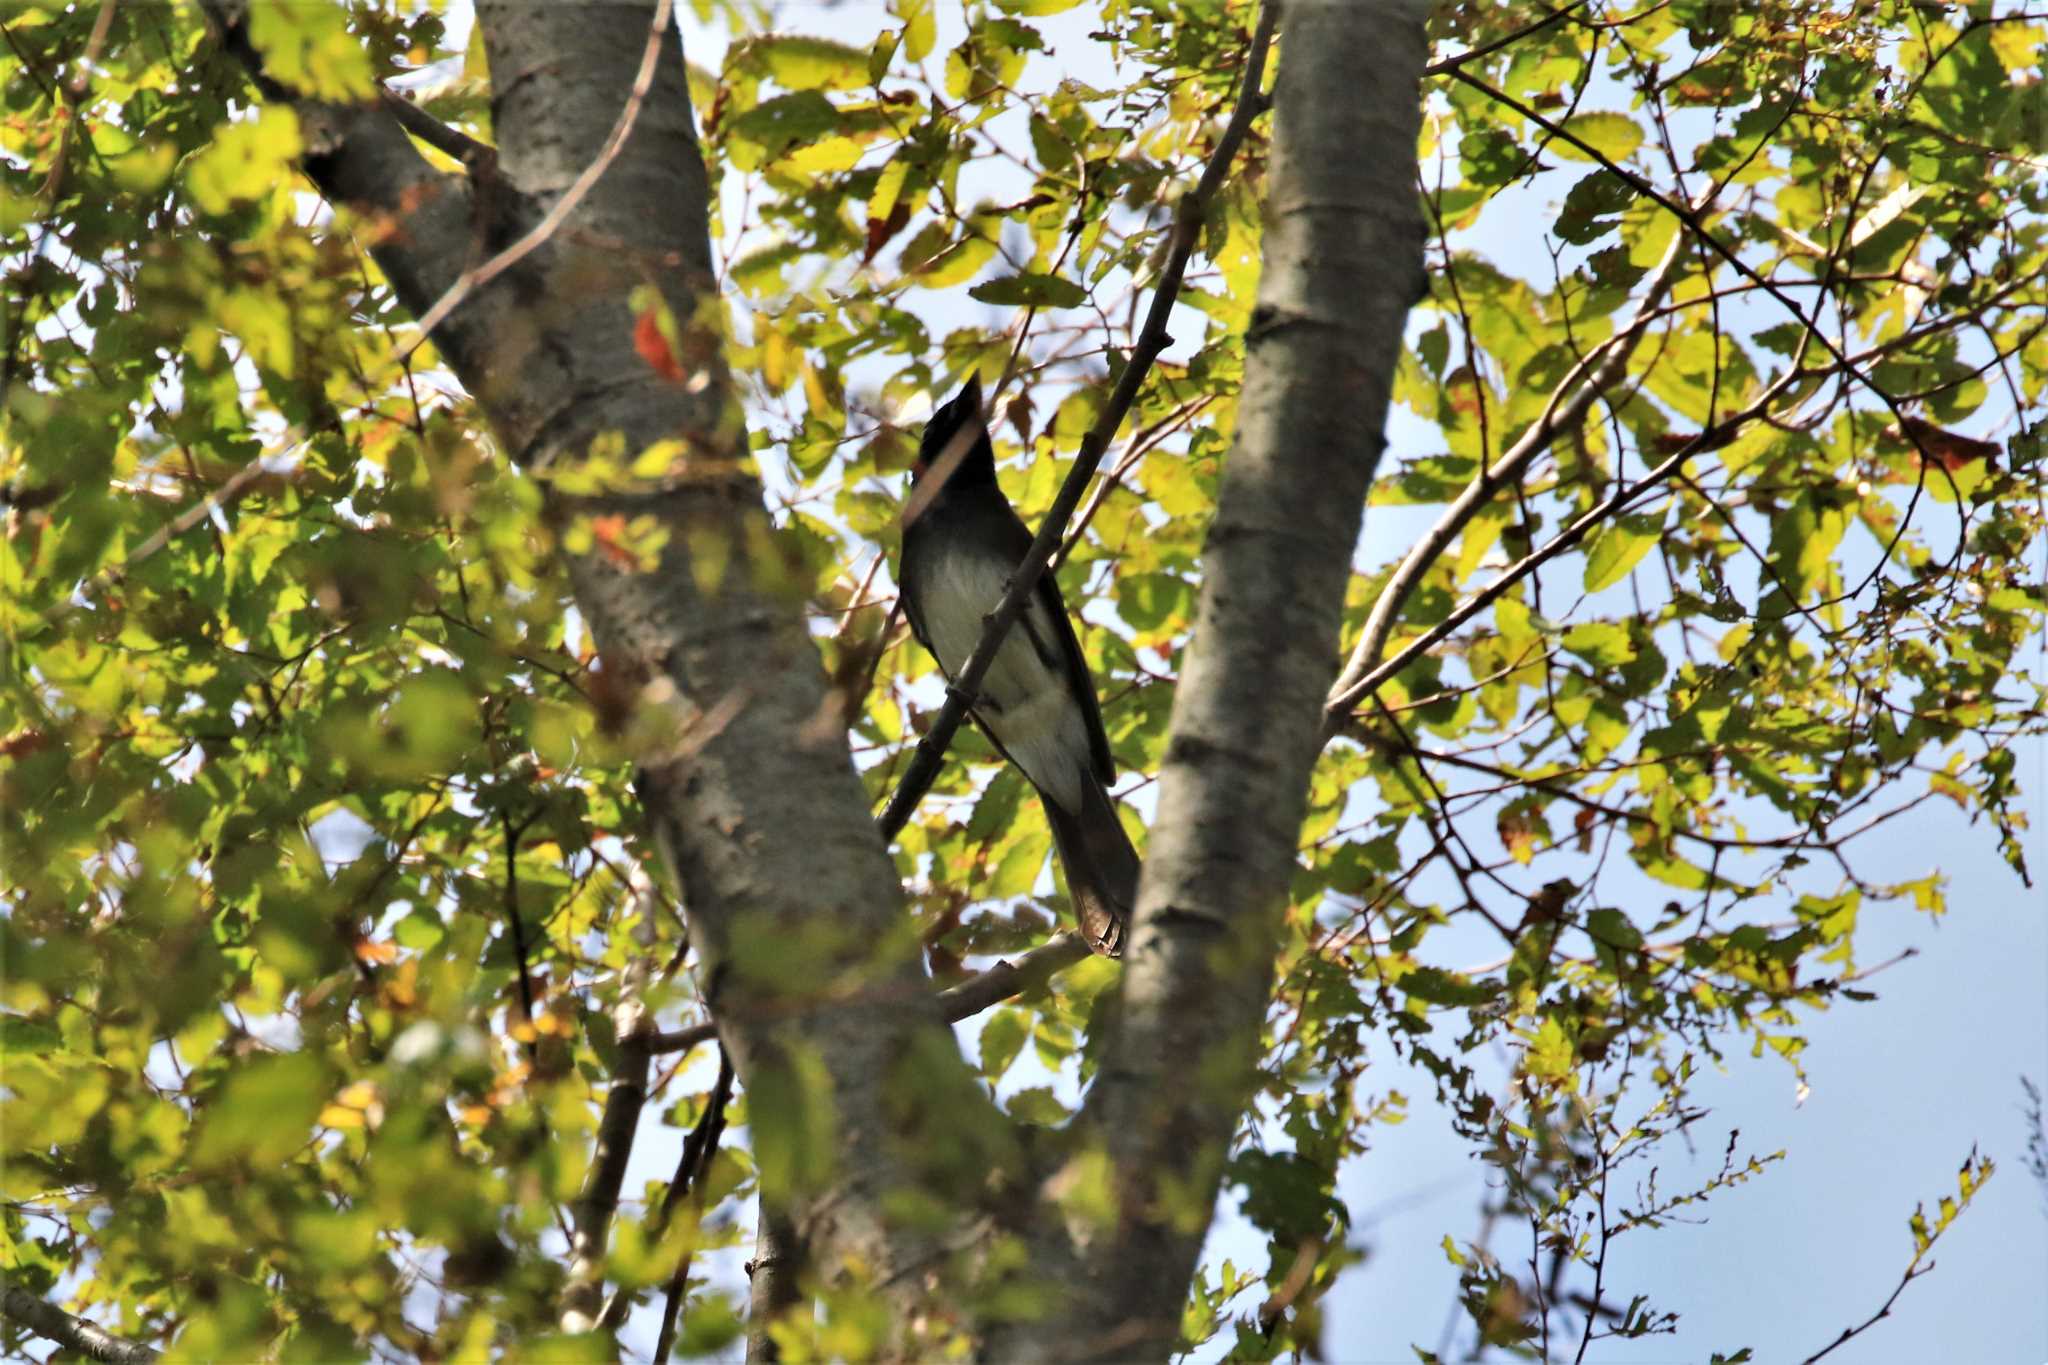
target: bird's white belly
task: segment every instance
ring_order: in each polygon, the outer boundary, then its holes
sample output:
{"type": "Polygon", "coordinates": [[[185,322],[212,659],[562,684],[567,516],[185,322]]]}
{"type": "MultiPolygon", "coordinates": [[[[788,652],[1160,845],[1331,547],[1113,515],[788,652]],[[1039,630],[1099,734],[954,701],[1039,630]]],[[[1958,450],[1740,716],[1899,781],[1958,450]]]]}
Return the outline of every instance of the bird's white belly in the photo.
{"type": "MultiPolygon", "coordinates": [[[[977,709],[987,726],[1036,787],[1071,813],[1080,809],[1090,744],[1080,705],[1070,694],[1066,674],[1045,665],[1020,621],[1011,627],[982,684],[979,694],[991,704],[977,709]]],[[[954,555],[946,558],[928,586],[924,614],[934,651],[947,676],[957,678],[980,639],[983,618],[995,608],[1007,584],[1009,570],[999,559],[954,555]]],[[[1034,594],[1024,614],[1042,641],[1055,642],[1061,637],[1043,602],[1034,594]]]]}

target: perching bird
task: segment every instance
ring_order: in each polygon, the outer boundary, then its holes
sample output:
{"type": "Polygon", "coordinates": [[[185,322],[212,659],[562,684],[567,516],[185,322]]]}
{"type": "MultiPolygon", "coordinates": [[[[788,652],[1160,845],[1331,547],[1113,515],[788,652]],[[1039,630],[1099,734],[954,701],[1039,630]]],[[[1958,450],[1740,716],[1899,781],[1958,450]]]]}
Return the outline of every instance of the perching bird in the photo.
{"type": "MultiPolygon", "coordinates": [[[[1096,953],[1119,956],[1136,891],[1141,866],[1106,788],[1115,775],[1091,676],[1054,577],[1046,572],[999,649],[972,704],[972,716],[1000,751],[1023,772],[1041,797],[1084,935],[1096,953]]],[[[913,472],[912,514],[904,530],[900,578],[902,600],[914,633],[950,680],[964,668],[981,636],[984,618],[995,608],[1034,538],[998,487],[990,436],[982,417],[979,379],[971,376],[959,394],[932,414],[925,428],[913,472]]]]}

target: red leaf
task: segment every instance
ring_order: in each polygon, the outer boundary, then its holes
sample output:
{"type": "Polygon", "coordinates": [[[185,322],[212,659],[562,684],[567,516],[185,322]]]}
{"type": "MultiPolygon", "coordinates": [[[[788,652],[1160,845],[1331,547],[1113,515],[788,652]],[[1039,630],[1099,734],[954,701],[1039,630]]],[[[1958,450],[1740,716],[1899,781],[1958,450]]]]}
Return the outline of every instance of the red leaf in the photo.
{"type": "Polygon", "coordinates": [[[1923,463],[1937,463],[1952,474],[1973,463],[1988,460],[2002,449],[1997,443],[1980,440],[1949,431],[1919,418],[1903,417],[1899,422],[1886,428],[1884,435],[1913,447],[1923,463]]]}
{"type": "Polygon", "coordinates": [[[866,244],[861,263],[864,267],[871,262],[884,244],[900,232],[910,218],[910,206],[906,203],[898,202],[885,220],[868,219],[866,225],[866,244]]]}
{"type": "Polygon", "coordinates": [[[633,567],[637,562],[637,557],[624,544],[627,528],[626,518],[619,514],[606,514],[592,517],[590,523],[594,540],[599,550],[616,563],[626,567],[633,567]]]}
{"type": "Polygon", "coordinates": [[[660,308],[646,309],[637,316],[634,327],[634,345],[636,352],[657,374],[675,383],[682,383],[686,377],[682,367],[676,358],[661,325],[660,308]]]}

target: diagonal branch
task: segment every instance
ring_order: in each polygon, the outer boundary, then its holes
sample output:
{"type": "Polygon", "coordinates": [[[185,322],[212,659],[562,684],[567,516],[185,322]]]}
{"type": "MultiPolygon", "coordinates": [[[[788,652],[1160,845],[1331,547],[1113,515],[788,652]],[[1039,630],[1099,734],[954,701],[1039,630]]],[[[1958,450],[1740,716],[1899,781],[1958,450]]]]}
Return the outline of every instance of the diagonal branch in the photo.
{"type": "Polygon", "coordinates": [[[382,93],[381,104],[408,133],[475,171],[495,158],[495,149],[432,116],[403,93],[386,88],[382,93]]]}
{"type": "Polygon", "coordinates": [[[1795,384],[1800,372],[1792,369],[1743,410],[1724,421],[1693,436],[1683,446],[1633,482],[1619,488],[1575,520],[1551,540],[1502,571],[1493,581],[1395,654],[1359,676],[1346,690],[1334,691],[1326,705],[1326,734],[1342,728],[1344,712],[1443,640],[1543,564],[1572,548],[1610,516],[1619,514],[1639,498],[1679,472],[1693,455],[1719,444],[1765,413],[1772,401],[1795,384]]]}
{"type": "MultiPolygon", "coordinates": [[[[957,1023],[1008,999],[1037,988],[1059,971],[1089,956],[1085,941],[1077,932],[1063,932],[1011,961],[1003,961],[959,983],[934,993],[930,999],[942,1022],[957,1023]]],[[[718,1038],[718,1025],[709,1021],[679,1029],[653,1033],[649,1039],[649,1052],[656,1055],[687,1050],[718,1038]]]]}
{"type": "Polygon", "coordinates": [[[937,776],[947,749],[1007,633],[1020,614],[1063,537],[1064,530],[1159,353],[1172,341],[1165,328],[1209,207],[1225,179],[1254,118],[1266,107],[1260,87],[1277,17],[1275,4],[1263,4],[1250,44],[1236,106],[1195,189],[1181,200],[1177,211],[1171,249],[1143,326],[1107,405],[1082,442],[1075,461],[1028,552],[1011,577],[1005,595],[985,620],[979,643],[950,690],[944,707],[923,740],[879,824],[885,839],[893,841],[937,776]]]}
{"type": "MultiPolygon", "coordinates": [[[[706,1103],[704,1114],[686,1138],[675,1175],[649,1229],[651,1241],[658,1243],[669,1225],[675,1208],[687,1194],[693,1198],[700,1216],[705,1204],[705,1177],[723,1131],[734,1079],[730,1057],[721,1051],[718,1076],[706,1103]]],[[[682,1253],[669,1282],[652,1365],[667,1365],[688,1283],[691,1256],[688,1247],[682,1253]]]]}
{"type": "Polygon", "coordinates": [[[570,1268],[561,1299],[560,1326],[566,1332],[590,1331],[601,1322],[605,1259],[610,1225],[616,1212],[639,1119],[647,1097],[651,1028],[641,992],[649,973],[645,959],[635,959],[627,968],[613,1016],[620,1058],[601,1116],[591,1165],[575,1209],[570,1268]]]}
{"type": "Polygon", "coordinates": [[[1562,433],[1575,429],[1597,400],[1624,375],[1630,359],[1677,278],[1687,239],[1677,232],[1645,293],[1643,303],[1627,328],[1587,354],[1556,387],[1543,413],[1491,467],[1484,467],[1423,537],[1416,542],[1379,594],[1360,637],[1341,675],[1332,687],[1327,707],[1326,737],[1341,727],[1344,713],[1364,694],[1355,692],[1356,683],[1379,662],[1404,604],[1438,557],[1496,493],[1516,479],[1540,453],[1549,448],[1562,433]]]}
{"type": "Polygon", "coordinates": [[[90,1359],[120,1365],[145,1365],[159,1359],[159,1352],[148,1346],[113,1335],[89,1320],[66,1312],[14,1284],[8,1283],[0,1297],[0,1313],[21,1324],[31,1332],[90,1359]]]}
{"type": "Polygon", "coordinates": [[[1785,289],[1742,258],[1739,251],[1707,228],[1700,213],[1658,189],[1640,174],[1620,164],[1557,121],[1548,118],[1524,102],[1457,67],[1446,73],[1512,110],[1557,139],[1572,146],[1638,194],[1672,214],[1706,246],[1723,259],[1733,271],[1760,289],[1798,320],[1807,335],[1831,355],[1837,366],[1884,405],[1902,426],[1911,419],[1902,409],[1900,400],[1856,364],[1852,358],[1785,289]]]}

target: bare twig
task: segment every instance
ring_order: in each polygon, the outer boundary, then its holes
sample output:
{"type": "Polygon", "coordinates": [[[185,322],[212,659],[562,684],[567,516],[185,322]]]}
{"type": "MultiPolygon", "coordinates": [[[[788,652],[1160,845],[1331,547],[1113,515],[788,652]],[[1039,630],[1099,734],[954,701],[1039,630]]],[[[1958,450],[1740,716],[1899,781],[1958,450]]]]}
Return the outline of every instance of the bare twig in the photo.
{"type": "Polygon", "coordinates": [[[1259,90],[1277,17],[1276,6],[1263,3],[1249,49],[1237,104],[1195,189],[1178,206],[1171,250],[1147,315],[1110,400],[1081,445],[1074,464],[999,604],[985,620],[980,642],[950,689],[948,698],[879,822],[885,839],[894,840],[937,775],[946,750],[1007,633],[1020,614],[1063,536],[1064,530],[1159,353],[1171,342],[1165,327],[1209,205],[1224,180],[1254,117],[1266,107],[1259,90]]]}
{"type": "Polygon", "coordinates": [[[1570,549],[1596,527],[1675,474],[1690,457],[1764,414],[1773,400],[1793,384],[1797,371],[1784,375],[1742,411],[1692,437],[1685,445],[1633,482],[1618,489],[1575,520],[1551,540],[1513,564],[1444,619],[1329,700],[1325,707],[1336,719],[1329,723],[1341,725],[1341,713],[1378,689],[1386,681],[1443,640],[1543,564],[1570,549]]]}
{"type": "Polygon", "coordinates": [[[1573,11],[1583,6],[1588,0],[1573,0],[1542,18],[1486,43],[1430,64],[1422,69],[1425,77],[1451,73],[1463,66],[1523,40],[1544,29],[1569,17],[1573,11]]]}
{"type": "Polygon", "coordinates": [[[1270,1338],[1285,1312],[1299,1297],[1311,1280],[1325,1244],[1323,1236],[1311,1234],[1300,1243],[1287,1273],[1280,1286],[1261,1304],[1256,1316],[1262,1335],[1270,1338]]]}
{"type": "MultiPolygon", "coordinates": [[[[1828,336],[1814,315],[1809,315],[1778,282],[1767,277],[1742,257],[1736,248],[1708,229],[1699,213],[1664,193],[1638,173],[1612,159],[1555,120],[1546,117],[1528,104],[1458,68],[1448,74],[1520,115],[1552,137],[1571,146],[1645,198],[1674,216],[1736,273],[1759,288],[1798,320],[1807,334],[1832,357],[1837,368],[1876,397],[1903,426],[1909,416],[1900,408],[1900,400],[1854,363],[1843,344],[1828,336]]],[[[1932,455],[1921,446],[1923,456],[1932,455]]]]}

